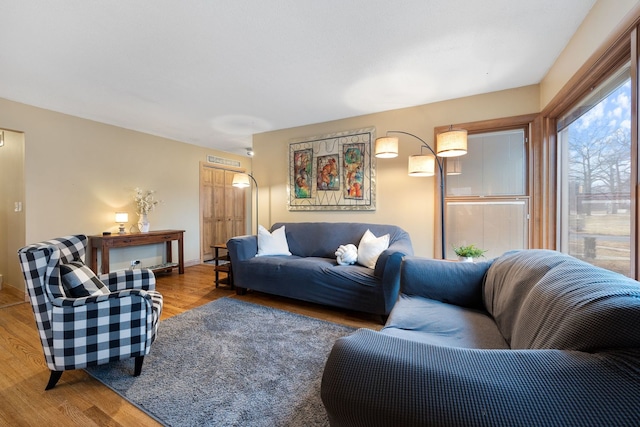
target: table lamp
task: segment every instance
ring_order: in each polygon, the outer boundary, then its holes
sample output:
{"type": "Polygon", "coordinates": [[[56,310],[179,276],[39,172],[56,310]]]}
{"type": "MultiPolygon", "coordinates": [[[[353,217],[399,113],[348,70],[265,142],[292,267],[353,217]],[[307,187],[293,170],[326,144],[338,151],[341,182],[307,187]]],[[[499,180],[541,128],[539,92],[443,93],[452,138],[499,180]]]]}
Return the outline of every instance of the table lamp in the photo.
{"type": "Polygon", "coordinates": [[[119,234],[125,234],[125,229],[124,224],[128,222],[128,213],[124,212],[116,212],[115,215],[115,222],[120,224],[119,229],[119,234]]]}

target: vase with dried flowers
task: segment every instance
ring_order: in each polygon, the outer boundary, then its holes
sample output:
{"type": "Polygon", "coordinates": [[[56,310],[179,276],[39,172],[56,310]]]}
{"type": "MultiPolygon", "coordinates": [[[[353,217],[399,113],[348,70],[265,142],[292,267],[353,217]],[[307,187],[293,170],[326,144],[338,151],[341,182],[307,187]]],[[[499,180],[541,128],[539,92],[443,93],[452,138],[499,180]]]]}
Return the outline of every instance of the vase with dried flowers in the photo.
{"type": "Polygon", "coordinates": [[[137,206],[136,211],[139,217],[138,222],[138,227],[141,232],[149,232],[150,226],[148,219],[148,213],[154,210],[154,208],[158,205],[159,201],[154,199],[154,190],[143,190],[139,188],[135,188],[134,200],[137,206]]]}

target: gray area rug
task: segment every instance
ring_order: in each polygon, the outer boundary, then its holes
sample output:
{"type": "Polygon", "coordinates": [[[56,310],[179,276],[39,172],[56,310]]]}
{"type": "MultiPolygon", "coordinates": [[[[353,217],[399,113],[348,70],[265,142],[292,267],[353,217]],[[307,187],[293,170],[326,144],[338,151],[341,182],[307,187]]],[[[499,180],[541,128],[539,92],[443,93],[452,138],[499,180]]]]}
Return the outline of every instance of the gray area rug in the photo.
{"type": "Polygon", "coordinates": [[[133,359],[117,362],[85,369],[90,374],[163,424],[170,426],[328,426],[328,420],[320,396],[320,384],[325,362],[335,340],[354,331],[352,328],[230,298],[221,298],[205,305],[160,322],[158,336],[145,360],[141,376],[133,377],[133,359]]]}

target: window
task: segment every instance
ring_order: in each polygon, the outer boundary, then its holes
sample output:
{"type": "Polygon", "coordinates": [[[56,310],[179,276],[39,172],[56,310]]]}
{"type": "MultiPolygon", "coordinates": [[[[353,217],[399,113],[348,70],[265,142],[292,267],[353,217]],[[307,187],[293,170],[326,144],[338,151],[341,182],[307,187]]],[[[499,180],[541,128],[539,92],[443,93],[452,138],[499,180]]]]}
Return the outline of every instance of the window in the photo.
{"type": "Polygon", "coordinates": [[[557,121],[558,143],[558,178],[559,213],[558,224],[559,250],[591,263],[632,277],[631,238],[632,223],[631,190],[633,183],[631,177],[631,93],[630,64],[626,63],[591,91],[557,121]]]}
{"type": "Polygon", "coordinates": [[[527,180],[527,157],[528,125],[518,128],[502,130],[484,130],[468,135],[468,154],[457,158],[447,159],[446,192],[447,258],[455,258],[452,246],[473,244],[488,251],[484,255],[488,258],[496,257],[508,250],[528,248],[528,234],[529,204],[527,180]]]}

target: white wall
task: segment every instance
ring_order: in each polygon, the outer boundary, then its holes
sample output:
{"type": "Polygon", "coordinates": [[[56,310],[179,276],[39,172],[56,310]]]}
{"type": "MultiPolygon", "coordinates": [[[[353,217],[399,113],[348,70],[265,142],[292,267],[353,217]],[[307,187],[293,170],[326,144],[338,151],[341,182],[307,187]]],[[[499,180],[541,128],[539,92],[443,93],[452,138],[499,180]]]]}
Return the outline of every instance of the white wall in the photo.
{"type": "MultiPolygon", "coordinates": [[[[250,159],[71,116],[21,104],[0,98],[0,127],[23,131],[25,136],[25,203],[26,223],[25,242],[30,243],[71,234],[99,234],[105,231],[117,232],[118,226],[114,221],[115,211],[127,211],[132,222],[137,220],[132,190],[136,187],[155,190],[163,203],[149,215],[152,230],[169,229],[185,229],[184,256],[186,263],[199,262],[200,252],[199,199],[199,161],[205,161],[208,154],[241,161],[242,167],[249,168],[250,159]]],[[[158,264],[163,252],[160,245],[113,250],[111,269],[126,268],[130,259],[142,259],[144,265],[158,264]]]]}

